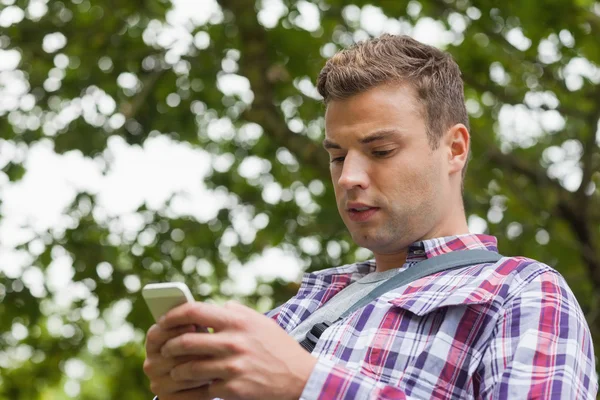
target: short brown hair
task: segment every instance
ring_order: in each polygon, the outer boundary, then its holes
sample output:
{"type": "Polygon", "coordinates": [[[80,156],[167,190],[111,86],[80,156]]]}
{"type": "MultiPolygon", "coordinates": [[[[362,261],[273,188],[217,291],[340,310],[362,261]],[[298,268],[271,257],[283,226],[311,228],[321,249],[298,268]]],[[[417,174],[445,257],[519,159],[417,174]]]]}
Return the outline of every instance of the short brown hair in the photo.
{"type": "Polygon", "coordinates": [[[331,100],[347,98],[385,83],[394,82],[410,84],[415,90],[419,99],[422,103],[430,146],[434,149],[438,147],[441,137],[447,129],[458,123],[462,123],[469,129],[468,117],[464,101],[463,84],[459,67],[450,55],[434,47],[423,44],[407,36],[398,36],[385,34],[380,37],[368,40],[341,51],[328,60],[318,77],[317,87],[326,104],[331,100]]]}

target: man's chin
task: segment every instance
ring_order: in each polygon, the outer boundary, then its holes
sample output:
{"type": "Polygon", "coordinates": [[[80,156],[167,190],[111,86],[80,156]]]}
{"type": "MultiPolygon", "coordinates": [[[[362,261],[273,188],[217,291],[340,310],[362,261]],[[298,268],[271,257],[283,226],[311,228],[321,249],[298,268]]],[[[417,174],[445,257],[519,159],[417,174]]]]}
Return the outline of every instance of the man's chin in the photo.
{"type": "Polygon", "coordinates": [[[379,232],[376,232],[364,230],[358,231],[351,232],[351,236],[354,242],[359,246],[367,249],[374,253],[389,254],[399,251],[404,241],[403,235],[399,234],[389,235],[391,234],[383,235],[379,232]]]}
{"type": "Polygon", "coordinates": [[[383,242],[382,238],[378,237],[371,233],[362,231],[360,232],[355,232],[351,233],[352,238],[355,243],[359,246],[367,249],[373,251],[378,248],[382,246],[383,242]]]}

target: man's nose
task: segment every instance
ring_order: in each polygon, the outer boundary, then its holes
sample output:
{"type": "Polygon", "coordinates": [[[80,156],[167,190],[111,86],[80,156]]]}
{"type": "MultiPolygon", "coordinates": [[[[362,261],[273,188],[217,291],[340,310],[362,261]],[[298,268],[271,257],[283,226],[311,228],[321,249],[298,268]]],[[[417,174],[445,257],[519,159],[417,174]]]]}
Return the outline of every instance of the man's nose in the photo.
{"type": "Polygon", "coordinates": [[[338,180],[338,185],[347,190],[357,188],[366,189],[369,185],[369,177],[367,171],[367,162],[360,155],[352,154],[347,154],[344,160],[341,174],[338,180]]]}

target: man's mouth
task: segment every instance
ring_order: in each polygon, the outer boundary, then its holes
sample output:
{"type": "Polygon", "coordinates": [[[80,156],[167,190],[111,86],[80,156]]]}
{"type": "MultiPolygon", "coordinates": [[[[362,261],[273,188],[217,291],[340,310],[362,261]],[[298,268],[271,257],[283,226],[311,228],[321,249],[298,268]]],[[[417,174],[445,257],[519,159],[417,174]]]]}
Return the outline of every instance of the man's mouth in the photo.
{"type": "Polygon", "coordinates": [[[353,212],[359,212],[366,211],[372,208],[373,207],[361,207],[357,208],[350,208],[349,210],[353,212]]]}
{"type": "Polygon", "coordinates": [[[374,207],[363,204],[349,204],[347,210],[349,216],[352,221],[359,222],[364,222],[370,219],[379,209],[378,207],[374,207]]]}

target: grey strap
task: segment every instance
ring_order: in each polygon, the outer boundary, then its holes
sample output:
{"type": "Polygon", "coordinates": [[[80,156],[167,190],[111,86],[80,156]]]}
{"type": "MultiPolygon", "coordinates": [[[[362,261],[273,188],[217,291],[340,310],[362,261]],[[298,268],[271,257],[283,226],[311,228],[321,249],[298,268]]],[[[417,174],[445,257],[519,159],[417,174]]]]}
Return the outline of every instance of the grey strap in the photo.
{"type": "Polygon", "coordinates": [[[421,278],[435,273],[483,263],[494,263],[500,260],[503,256],[498,253],[486,250],[459,250],[436,256],[420,262],[401,272],[394,276],[375,288],[366,296],[362,298],[342,313],[340,317],[334,321],[324,321],[315,325],[307,334],[304,340],[300,341],[301,346],[310,353],[313,351],[319,339],[325,330],[342,319],[347,317],[355,311],[365,306],[391,290],[398,288],[421,278]]]}
{"type": "Polygon", "coordinates": [[[421,278],[438,272],[445,271],[467,266],[485,263],[494,263],[500,260],[503,256],[498,253],[486,250],[461,250],[459,251],[454,251],[436,256],[423,261],[394,276],[378,286],[367,295],[355,303],[342,314],[340,319],[342,319],[375,300],[385,293],[421,278]]]}

